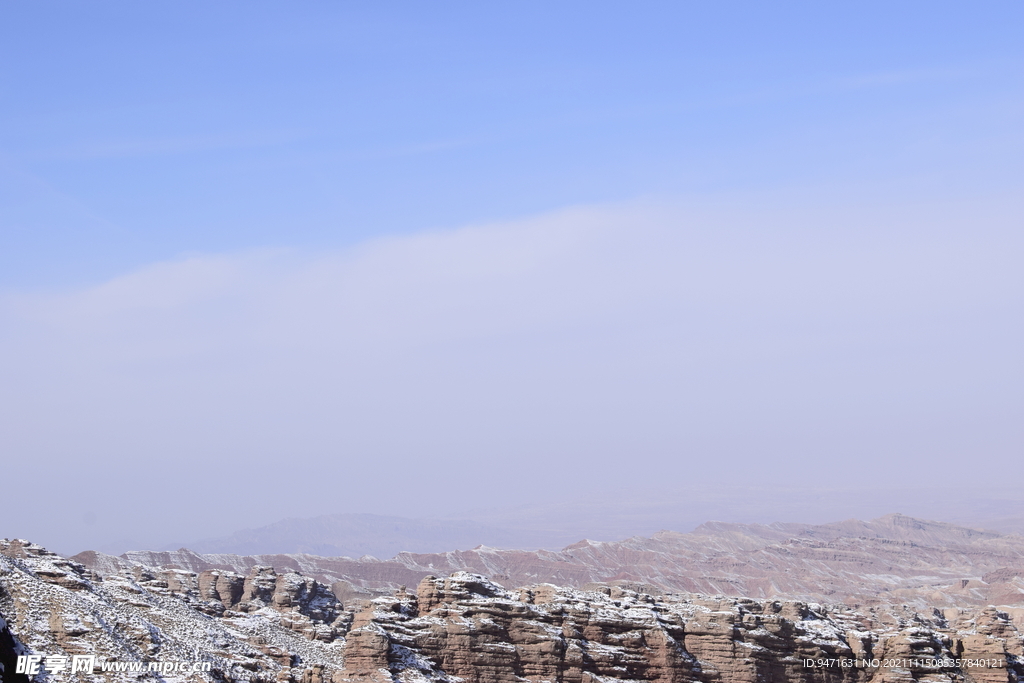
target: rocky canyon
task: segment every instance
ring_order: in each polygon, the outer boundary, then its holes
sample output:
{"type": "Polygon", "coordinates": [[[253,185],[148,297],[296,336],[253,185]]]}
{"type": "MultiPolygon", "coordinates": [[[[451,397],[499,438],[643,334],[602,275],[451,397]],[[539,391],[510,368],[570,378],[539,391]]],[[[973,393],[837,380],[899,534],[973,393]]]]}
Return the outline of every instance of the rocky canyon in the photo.
{"type": "Polygon", "coordinates": [[[1017,681],[1024,677],[1024,542],[1023,538],[893,515],[868,522],[849,521],[831,525],[705,525],[689,535],[670,532],[613,543],[581,542],[559,551],[510,551],[485,548],[430,555],[400,554],[391,560],[316,557],[311,555],[232,556],[140,551],[116,557],[89,552],[67,559],[24,540],[0,541],[0,660],[4,681],[199,680],[304,683],[459,681],[474,683],[655,681],[659,682],[856,681],[1017,681]],[[186,675],[146,670],[51,671],[44,666],[30,676],[17,670],[16,661],[29,655],[57,657],[91,656],[98,662],[191,661],[206,667],[186,675]]]}

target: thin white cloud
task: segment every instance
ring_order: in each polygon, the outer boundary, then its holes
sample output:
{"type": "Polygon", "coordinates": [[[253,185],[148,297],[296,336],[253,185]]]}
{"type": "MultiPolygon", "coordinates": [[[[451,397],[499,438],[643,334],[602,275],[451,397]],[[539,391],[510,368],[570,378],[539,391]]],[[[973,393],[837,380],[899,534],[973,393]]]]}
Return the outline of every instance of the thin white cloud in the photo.
{"type": "MultiPolygon", "coordinates": [[[[763,201],[738,207],[600,207],[575,209],[523,221],[386,239],[332,253],[273,251],[203,256],[150,266],[95,287],[60,293],[7,293],[0,301],[3,438],[12,457],[11,476],[49,481],[55,492],[82,490],[101,520],[89,533],[181,538],[187,525],[214,518],[222,531],[284,516],[352,509],[427,514],[490,502],[486,480],[529,499],[551,485],[576,493],[589,487],[640,486],[654,473],[673,481],[717,476],[761,484],[829,479],[868,481],[880,472],[932,482],[964,454],[982,452],[993,462],[1004,462],[1020,445],[1006,413],[1020,407],[1020,391],[1005,378],[1020,379],[1021,239],[1012,229],[1014,205],[860,210],[835,205],[800,211],[763,201]],[[117,509],[145,504],[152,513],[144,520],[117,516],[117,509]],[[88,497],[115,484],[126,487],[113,497],[88,497]]],[[[27,514],[14,521],[30,530],[52,523],[27,514]]],[[[14,492],[11,506],[27,505],[31,492],[14,492]]]]}

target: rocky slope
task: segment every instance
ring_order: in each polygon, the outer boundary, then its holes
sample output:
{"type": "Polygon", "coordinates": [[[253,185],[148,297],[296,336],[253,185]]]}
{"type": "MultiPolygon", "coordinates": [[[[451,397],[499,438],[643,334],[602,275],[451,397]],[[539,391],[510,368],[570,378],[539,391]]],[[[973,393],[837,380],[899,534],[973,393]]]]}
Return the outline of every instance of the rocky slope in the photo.
{"type": "MultiPolygon", "coordinates": [[[[49,655],[94,655],[103,662],[180,661],[211,664],[206,679],[240,678],[268,681],[291,676],[309,683],[321,681],[323,672],[341,667],[344,634],[351,619],[328,587],[296,573],[279,573],[268,567],[256,567],[245,575],[216,570],[199,573],[134,565],[104,576],[25,541],[0,541],[0,613],[16,640],[10,645],[21,653],[49,655]]],[[[52,674],[63,680],[101,680],[81,675],[52,674]]],[[[138,678],[138,674],[110,674],[124,680],[138,678]]],[[[15,673],[5,661],[4,681],[15,673]]],[[[34,680],[48,680],[45,672],[34,680]]]]}
{"type": "MultiPolygon", "coordinates": [[[[7,682],[14,652],[53,655],[93,654],[106,661],[136,662],[182,660],[211,663],[210,671],[193,672],[188,680],[292,681],[299,683],[389,682],[485,683],[653,681],[658,683],[788,681],[826,683],[842,681],[1014,682],[1024,676],[1021,635],[1008,608],[952,608],[920,611],[901,606],[827,605],[793,601],[718,598],[676,593],[647,593],[619,584],[593,584],[576,588],[539,584],[509,590],[480,575],[458,572],[446,577],[425,576],[413,594],[402,588],[389,595],[344,606],[323,584],[299,574],[254,567],[243,575],[219,568],[196,573],[180,568],[151,567],[123,558],[101,573],[22,541],[0,541],[0,611],[12,638],[0,656],[7,682]]],[[[35,681],[182,680],[186,677],[125,671],[92,675],[59,673],[36,675],[35,681]]]]}
{"type": "Polygon", "coordinates": [[[501,550],[482,547],[471,550],[429,554],[401,553],[391,560],[327,558],[310,555],[202,555],[186,550],[170,552],[133,551],[118,558],[85,552],[75,558],[94,569],[115,568],[125,561],[197,571],[217,569],[246,573],[254,566],[267,565],[282,571],[295,571],[335,586],[338,592],[362,588],[391,590],[401,585],[414,585],[426,575],[468,571],[487,575],[512,588],[542,582],[578,587],[591,582],[628,581],[647,584],[666,590],[733,596],[863,603],[909,603],[921,608],[1024,603],[1024,537],[1016,534],[1001,534],[892,514],[869,522],[855,520],[829,525],[772,524],[754,525],[707,523],[688,535],[668,531],[618,542],[582,541],[558,551],[501,550]]]}

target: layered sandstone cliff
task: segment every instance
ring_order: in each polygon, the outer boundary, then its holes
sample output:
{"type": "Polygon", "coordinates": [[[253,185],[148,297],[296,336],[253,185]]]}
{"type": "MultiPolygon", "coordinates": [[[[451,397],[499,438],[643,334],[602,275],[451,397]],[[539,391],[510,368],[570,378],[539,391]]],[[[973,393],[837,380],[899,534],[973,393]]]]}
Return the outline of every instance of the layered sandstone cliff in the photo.
{"type": "Polygon", "coordinates": [[[707,682],[740,683],[754,682],[909,681],[1017,681],[1024,673],[1021,636],[1007,614],[994,609],[971,611],[954,609],[922,615],[907,609],[859,609],[793,602],[698,598],[690,596],[653,596],[609,585],[583,590],[541,585],[509,592],[479,575],[461,573],[445,578],[427,577],[415,593],[377,599],[357,616],[347,640],[345,668],[335,681],[458,680],[474,683],[649,681],[661,683],[707,682]]]}

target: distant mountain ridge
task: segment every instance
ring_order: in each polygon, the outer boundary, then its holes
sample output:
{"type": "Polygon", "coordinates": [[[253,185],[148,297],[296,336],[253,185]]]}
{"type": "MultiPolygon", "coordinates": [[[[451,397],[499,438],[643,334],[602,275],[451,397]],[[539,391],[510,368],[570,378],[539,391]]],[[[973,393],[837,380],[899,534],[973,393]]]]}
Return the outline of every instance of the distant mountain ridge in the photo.
{"type": "Polygon", "coordinates": [[[259,528],[242,530],[223,537],[207,539],[187,544],[190,549],[200,553],[252,555],[289,553],[328,556],[391,558],[401,552],[433,552],[438,550],[479,545],[479,538],[486,538],[492,543],[507,547],[520,547],[524,534],[467,520],[416,519],[369,514],[336,514],[309,518],[290,518],[259,528]]]}
{"type": "MultiPolygon", "coordinates": [[[[462,511],[459,515],[412,518],[389,514],[332,514],[306,518],[291,517],[262,527],[156,545],[158,549],[169,550],[185,547],[204,554],[310,554],[329,556],[392,558],[401,552],[434,553],[484,546],[523,550],[559,550],[583,538],[599,541],[617,541],[638,536],[650,537],[664,528],[687,532],[714,518],[770,526],[776,520],[797,520],[820,525],[839,519],[873,519],[891,511],[894,499],[917,519],[938,519],[967,528],[981,528],[1003,533],[1024,532],[1024,499],[1017,490],[993,491],[983,499],[963,499],[956,491],[896,492],[886,489],[875,491],[777,489],[768,497],[763,490],[735,486],[705,490],[655,489],[648,491],[599,492],[586,498],[514,503],[506,507],[462,511]]],[[[141,547],[139,543],[123,543],[90,548],[116,554],[141,547]]]]}
{"type": "Polygon", "coordinates": [[[91,551],[72,558],[104,575],[134,566],[176,568],[194,572],[229,570],[244,574],[259,566],[271,566],[280,571],[295,571],[334,586],[337,595],[415,585],[426,576],[468,571],[488,576],[511,588],[543,582],[578,587],[595,582],[624,582],[648,587],[651,591],[677,591],[710,595],[836,602],[969,606],[988,604],[1024,605],[1024,536],[993,532],[892,514],[868,521],[852,520],[820,525],[778,523],[769,525],[708,522],[689,534],[667,531],[617,542],[580,541],[557,551],[527,551],[483,547],[439,553],[401,552],[392,559],[325,557],[309,554],[201,554],[184,548],[177,551],[133,551],[116,558],[91,551]]]}

